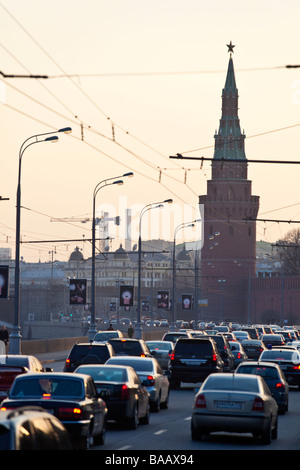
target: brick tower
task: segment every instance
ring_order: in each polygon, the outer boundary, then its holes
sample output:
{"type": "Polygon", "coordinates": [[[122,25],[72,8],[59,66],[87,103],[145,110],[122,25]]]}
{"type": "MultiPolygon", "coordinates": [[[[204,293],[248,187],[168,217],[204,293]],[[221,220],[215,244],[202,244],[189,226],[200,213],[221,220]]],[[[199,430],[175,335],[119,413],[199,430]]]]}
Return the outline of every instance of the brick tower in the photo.
{"type": "Polygon", "coordinates": [[[232,55],[234,45],[228,44],[230,55],[226,79],[224,88],[222,92],[222,115],[220,120],[219,129],[215,134],[215,145],[212,163],[212,177],[207,183],[207,194],[199,197],[199,203],[204,205],[204,245],[201,251],[201,298],[208,300],[207,307],[202,308],[201,317],[205,319],[246,321],[251,321],[251,277],[255,275],[256,247],[256,223],[245,220],[248,216],[256,220],[259,206],[259,196],[251,196],[251,182],[247,178],[247,162],[244,145],[245,135],[241,132],[238,114],[238,91],[236,85],[232,55]]]}

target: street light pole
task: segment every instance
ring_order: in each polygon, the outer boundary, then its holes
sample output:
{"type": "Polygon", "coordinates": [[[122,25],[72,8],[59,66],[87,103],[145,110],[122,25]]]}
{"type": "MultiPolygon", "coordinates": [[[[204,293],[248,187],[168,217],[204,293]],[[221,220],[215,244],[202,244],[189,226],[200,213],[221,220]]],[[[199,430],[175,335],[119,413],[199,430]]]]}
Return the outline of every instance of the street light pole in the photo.
{"type": "Polygon", "coordinates": [[[96,220],[95,214],[96,210],[95,203],[97,194],[99,190],[106,186],[117,184],[118,185],[122,185],[123,181],[118,178],[125,177],[132,177],[134,173],[130,172],[119,176],[103,180],[97,184],[94,190],[93,195],[93,207],[92,230],[92,268],[91,291],[91,320],[89,332],[89,340],[92,341],[97,331],[95,318],[96,300],[95,298],[96,296],[95,292],[96,288],[96,271],[95,262],[96,258],[95,254],[96,248],[95,244],[96,240],[95,236],[96,220]]]}
{"type": "Polygon", "coordinates": [[[18,179],[16,203],[16,237],[15,260],[15,283],[14,288],[15,292],[14,311],[14,323],[10,337],[9,348],[11,354],[21,354],[20,313],[20,235],[21,213],[21,167],[23,154],[27,148],[36,143],[49,142],[55,142],[59,140],[58,137],[53,135],[60,132],[69,133],[73,130],[69,127],[66,127],[53,132],[42,133],[34,135],[26,139],[21,146],[19,152],[19,160],[18,179]],[[46,137],[40,141],[40,137],[46,137]],[[32,142],[28,142],[32,139],[36,139],[32,142]]]}
{"type": "Polygon", "coordinates": [[[168,199],[161,202],[151,203],[144,206],[140,214],[139,225],[138,253],[138,295],[137,318],[137,324],[135,330],[136,331],[135,336],[138,340],[142,338],[141,315],[141,259],[142,249],[141,228],[142,218],[145,213],[149,210],[156,208],[162,207],[165,203],[172,203],[173,201],[172,199],[168,199]]]}
{"type": "Polygon", "coordinates": [[[192,222],[190,222],[182,223],[177,226],[174,231],[173,245],[172,262],[172,316],[171,331],[175,331],[175,325],[176,321],[175,317],[176,303],[175,296],[176,298],[176,259],[175,255],[176,241],[176,236],[178,231],[183,228],[194,227],[196,222],[200,222],[200,219],[197,219],[192,222]]]}

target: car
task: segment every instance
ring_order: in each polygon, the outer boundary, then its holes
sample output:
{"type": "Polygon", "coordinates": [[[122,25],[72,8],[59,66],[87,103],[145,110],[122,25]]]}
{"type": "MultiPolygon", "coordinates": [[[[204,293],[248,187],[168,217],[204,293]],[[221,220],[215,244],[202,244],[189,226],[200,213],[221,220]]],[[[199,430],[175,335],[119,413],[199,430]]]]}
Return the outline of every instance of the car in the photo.
{"type": "Polygon", "coordinates": [[[248,332],[251,339],[259,339],[259,333],[256,327],[242,327],[242,331],[246,331],[248,332]]]}
{"type": "Polygon", "coordinates": [[[291,346],[297,349],[298,350],[300,350],[300,341],[294,341],[286,343],[286,346],[291,346]]]}
{"type": "Polygon", "coordinates": [[[107,361],[106,365],[124,365],[132,367],[136,372],[145,387],[150,395],[150,407],[151,411],[157,412],[162,408],[168,408],[169,394],[170,385],[168,378],[165,374],[155,358],[126,356],[115,356],[107,361]]]}
{"type": "Polygon", "coordinates": [[[248,340],[244,340],[242,344],[243,348],[245,351],[247,355],[249,360],[258,360],[259,357],[262,352],[267,349],[263,342],[260,340],[255,340],[252,339],[248,340]]]}
{"type": "Polygon", "coordinates": [[[146,357],[152,357],[149,349],[144,340],[139,339],[127,338],[113,338],[109,340],[109,343],[112,347],[114,351],[116,356],[124,355],[129,356],[127,355],[146,357]]]}
{"type": "Polygon", "coordinates": [[[202,382],[209,374],[223,372],[224,364],[215,341],[209,337],[204,336],[197,338],[179,338],[175,344],[174,350],[171,356],[170,367],[169,366],[170,374],[169,380],[171,389],[180,387],[181,382],[193,383],[202,382]]]}
{"type": "Polygon", "coordinates": [[[267,334],[265,335],[261,335],[260,339],[264,344],[267,348],[271,346],[280,346],[285,344],[285,342],[283,336],[280,334],[267,334]]]}
{"type": "Polygon", "coordinates": [[[245,340],[247,340],[251,339],[251,338],[248,332],[243,330],[237,330],[233,332],[235,337],[237,341],[242,342],[245,340]]]}
{"type": "Polygon", "coordinates": [[[217,332],[224,333],[230,333],[230,329],[229,326],[225,325],[218,325],[214,327],[213,330],[217,332]]]}
{"type": "Polygon", "coordinates": [[[279,412],[283,414],[288,411],[289,395],[289,387],[285,377],[279,365],[275,363],[255,361],[249,362],[246,361],[238,366],[235,372],[237,374],[254,374],[263,377],[276,401],[278,406],[279,412]]]}
{"type": "Polygon", "coordinates": [[[278,364],[281,368],[289,385],[296,386],[300,389],[300,354],[298,350],[288,349],[278,349],[274,349],[263,351],[258,361],[265,362],[272,362],[278,364]]]}
{"type": "Polygon", "coordinates": [[[219,373],[215,374],[211,374],[204,382],[195,396],[192,410],[191,431],[192,440],[201,440],[201,437],[212,432],[247,433],[252,433],[255,438],[260,438],[261,443],[266,444],[270,444],[272,439],[277,439],[278,421],[278,406],[263,378],[258,375],[227,373],[219,373]]]}
{"type": "Polygon", "coordinates": [[[92,437],[96,445],[103,445],[105,436],[107,407],[102,398],[98,394],[95,385],[91,377],[83,374],[67,374],[63,372],[53,373],[30,373],[17,376],[14,381],[7,398],[2,403],[2,410],[14,409],[25,406],[39,406],[46,410],[61,421],[69,433],[73,443],[74,449],[85,449],[89,447],[90,439],[92,437]]]}
{"type": "Polygon", "coordinates": [[[163,341],[170,341],[174,343],[175,344],[178,339],[184,337],[191,337],[193,336],[189,332],[183,331],[185,332],[174,331],[176,332],[168,332],[163,335],[162,340],[163,341]]]}
{"type": "Polygon", "coordinates": [[[86,374],[92,377],[96,387],[97,391],[105,401],[107,408],[107,420],[110,420],[127,425],[129,429],[136,429],[139,424],[148,424],[150,411],[150,397],[148,392],[135,371],[132,367],[106,364],[102,365],[97,365],[91,364],[89,365],[81,365],[75,371],[75,373],[86,374]]]}
{"type": "Polygon", "coordinates": [[[248,357],[241,343],[237,341],[229,341],[229,345],[232,353],[234,357],[234,366],[235,368],[242,362],[248,359],[248,357]]]}
{"type": "Polygon", "coordinates": [[[54,416],[47,412],[43,408],[37,407],[21,407],[14,410],[0,411],[0,450],[73,450],[73,446],[68,432],[61,422],[54,416]]]}
{"type": "Polygon", "coordinates": [[[123,333],[119,330],[104,330],[102,331],[98,331],[95,336],[93,340],[94,344],[96,341],[96,343],[101,342],[99,343],[106,342],[112,338],[119,338],[123,337],[123,333]]]}
{"type": "Polygon", "coordinates": [[[153,340],[151,341],[146,341],[146,345],[147,345],[152,355],[158,362],[162,368],[163,369],[168,369],[169,367],[170,360],[171,354],[174,348],[174,344],[173,342],[163,341],[158,340],[158,341],[153,340]]]}
{"type": "Polygon", "coordinates": [[[211,338],[216,342],[219,351],[221,355],[221,357],[224,363],[224,367],[223,368],[224,372],[229,371],[233,371],[235,368],[234,361],[235,359],[230,347],[229,343],[226,337],[220,333],[219,333],[215,335],[207,335],[211,338]]]}
{"type": "Polygon", "coordinates": [[[42,364],[35,356],[29,355],[23,355],[0,355],[0,402],[7,397],[10,388],[14,380],[17,375],[22,374],[29,372],[37,372],[52,371],[52,368],[44,368],[42,364]]]}
{"type": "Polygon", "coordinates": [[[108,358],[115,355],[114,349],[112,347],[109,343],[76,343],[72,348],[67,357],[65,363],[63,370],[65,372],[73,372],[79,365],[84,364],[102,364],[106,362],[108,358]]]}

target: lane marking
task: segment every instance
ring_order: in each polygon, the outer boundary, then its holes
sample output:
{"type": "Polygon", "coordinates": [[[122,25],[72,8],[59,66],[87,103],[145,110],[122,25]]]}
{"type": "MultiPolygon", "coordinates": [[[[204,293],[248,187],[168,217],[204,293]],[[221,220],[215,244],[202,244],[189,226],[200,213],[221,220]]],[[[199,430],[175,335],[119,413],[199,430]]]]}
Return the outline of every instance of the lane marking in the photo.
{"type": "Polygon", "coordinates": [[[165,429],[161,429],[163,430],[160,430],[154,433],[154,435],[159,435],[164,433],[168,431],[165,429]]]}

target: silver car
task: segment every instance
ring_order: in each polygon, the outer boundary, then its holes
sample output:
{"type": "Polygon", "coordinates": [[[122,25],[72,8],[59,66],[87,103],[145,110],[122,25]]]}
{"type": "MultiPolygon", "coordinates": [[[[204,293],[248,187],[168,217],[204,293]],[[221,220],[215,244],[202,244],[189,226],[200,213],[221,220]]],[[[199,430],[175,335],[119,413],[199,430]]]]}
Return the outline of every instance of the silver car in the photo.
{"type": "Polygon", "coordinates": [[[113,356],[105,364],[116,365],[123,365],[130,366],[134,369],[150,395],[150,403],[151,411],[157,412],[162,408],[168,408],[169,392],[169,387],[170,387],[168,378],[165,374],[155,358],[132,356],[113,356]]]}
{"type": "Polygon", "coordinates": [[[262,444],[270,444],[272,439],[277,439],[278,406],[263,378],[259,376],[247,374],[217,373],[219,374],[211,374],[203,383],[195,397],[192,412],[191,432],[193,440],[200,440],[202,436],[211,432],[219,432],[252,433],[254,437],[259,437],[262,444]]]}
{"type": "Polygon", "coordinates": [[[163,369],[167,369],[169,368],[170,358],[172,352],[174,348],[174,343],[169,341],[163,341],[161,340],[157,341],[153,340],[151,341],[146,341],[146,345],[147,345],[152,355],[158,362],[163,369]]]}

